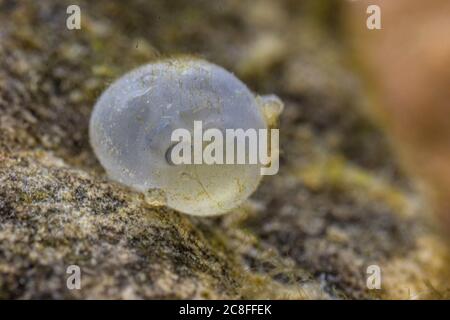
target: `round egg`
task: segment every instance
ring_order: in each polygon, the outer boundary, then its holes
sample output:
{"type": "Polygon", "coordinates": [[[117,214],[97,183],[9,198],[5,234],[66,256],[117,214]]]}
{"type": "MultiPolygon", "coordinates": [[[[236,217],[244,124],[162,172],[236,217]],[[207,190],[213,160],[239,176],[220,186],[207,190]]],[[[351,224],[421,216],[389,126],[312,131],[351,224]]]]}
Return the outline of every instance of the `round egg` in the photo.
{"type": "MultiPolygon", "coordinates": [[[[172,135],[176,129],[184,129],[188,132],[194,134],[194,122],[201,123],[203,131],[214,128],[225,134],[226,129],[267,129],[268,125],[262,103],[265,99],[258,98],[239,80],[232,74],[218,66],[202,60],[184,58],[180,59],[167,59],[145,65],[126,74],[114,82],[99,98],[92,113],[90,123],[90,139],[93,150],[110,178],[152,197],[157,194],[163,197],[166,205],[183,213],[205,216],[225,213],[242,203],[257,187],[262,177],[260,172],[261,164],[190,163],[184,164],[174,164],[170,157],[175,144],[172,135]]],[[[202,149],[208,144],[203,142],[202,149]]]]}

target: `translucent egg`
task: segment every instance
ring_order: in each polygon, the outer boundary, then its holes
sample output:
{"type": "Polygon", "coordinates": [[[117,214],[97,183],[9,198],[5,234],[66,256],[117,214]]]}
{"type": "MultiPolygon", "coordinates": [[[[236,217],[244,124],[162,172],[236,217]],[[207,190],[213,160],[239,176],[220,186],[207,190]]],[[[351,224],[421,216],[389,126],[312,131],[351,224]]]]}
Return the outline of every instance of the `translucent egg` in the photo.
{"type": "Polygon", "coordinates": [[[110,178],[145,194],[151,199],[163,199],[165,205],[184,213],[204,216],[221,214],[229,211],[243,202],[257,187],[262,177],[260,172],[261,164],[174,164],[167,158],[174,143],[170,138],[175,129],[182,128],[192,132],[194,127],[194,121],[202,121],[203,129],[216,128],[223,132],[227,129],[266,129],[273,119],[273,114],[281,112],[281,103],[275,96],[257,97],[239,80],[232,74],[218,66],[202,60],[182,58],[184,59],[169,59],[145,65],[124,75],[116,81],[101,95],[94,108],[90,122],[90,141],[96,155],[110,178]],[[280,108],[273,111],[274,104],[280,108]]]}

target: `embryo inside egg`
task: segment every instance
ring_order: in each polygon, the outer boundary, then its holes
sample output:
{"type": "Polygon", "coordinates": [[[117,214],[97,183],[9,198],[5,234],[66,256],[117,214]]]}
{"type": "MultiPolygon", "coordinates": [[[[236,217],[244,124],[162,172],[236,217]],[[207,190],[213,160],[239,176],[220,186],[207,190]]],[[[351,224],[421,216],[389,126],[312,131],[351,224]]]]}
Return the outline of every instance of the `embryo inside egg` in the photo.
{"type": "MultiPolygon", "coordinates": [[[[217,129],[225,135],[226,129],[266,129],[267,125],[262,110],[252,92],[236,77],[219,66],[197,59],[170,59],[145,65],[124,75],[111,85],[101,96],[95,106],[90,123],[90,137],[92,146],[99,160],[111,178],[141,192],[163,194],[167,205],[179,211],[194,215],[214,215],[227,212],[243,202],[256,188],[261,179],[260,164],[205,164],[174,164],[171,158],[171,152],[177,143],[172,140],[172,135],[176,129],[183,129],[194,137],[195,122],[202,127],[202,133],[209,129],[217,129]]],[[[202,148],[206,148],[207,144],[203,143],[202,148]]]]}

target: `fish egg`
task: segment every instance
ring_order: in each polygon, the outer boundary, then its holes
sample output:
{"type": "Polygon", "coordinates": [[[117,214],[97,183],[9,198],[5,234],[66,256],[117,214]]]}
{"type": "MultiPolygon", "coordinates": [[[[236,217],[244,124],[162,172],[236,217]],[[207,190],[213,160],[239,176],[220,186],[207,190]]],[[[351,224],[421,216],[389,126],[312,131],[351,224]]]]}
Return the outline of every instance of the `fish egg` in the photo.
{"type": "MultiPolygon", "coordinates": [[[[260,170],[263,165],[259,163],[248,164],[204,163],[175,164],[169,159],[174,145],[172,134],[177,129],[185,129],[194,136],[194,122],[201,122],[203,132],[208,129],[217,129],[225,136],[226,129],[268,129],[273,119],[282,109],[282,102],[273,95],[257,97],[238,79],[231,73],[218,66],[203,60],[186,58],[160,60],[140,67],[122,76],[104,91],[96,103],[91,116],[89,131],[92,148],[110,178],[146,195],[151,199],[157,197],[164,205],[187,214],[203,216],[223,214],[236,207],[248,198],[256,189],[262,177],[260,170]]],[[[206,147],[203,141],[202,148],[206,147]]],[[[224,156],[228,149],[223,151],[224,156]]]]}

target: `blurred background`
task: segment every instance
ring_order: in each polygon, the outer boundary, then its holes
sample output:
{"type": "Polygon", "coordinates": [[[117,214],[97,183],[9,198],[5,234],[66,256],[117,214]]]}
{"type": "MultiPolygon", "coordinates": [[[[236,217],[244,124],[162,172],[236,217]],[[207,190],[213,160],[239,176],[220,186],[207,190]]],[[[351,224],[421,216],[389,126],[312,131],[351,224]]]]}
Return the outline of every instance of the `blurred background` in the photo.
{"type": "Polygon", "coordinates": [[[448,231],[450,227],[450,98],[450,2],[446,0],[347,1],[343,0],[161,1],[0,1],[0,298],[185,298],[396,299],[449,298],[448,231]],[[136,66],[179,54],[201,57],[232,71],[256,93],[276,93],[286,105],[279,124],[282,153],[279,175],[265,178],[259,189],[245,204],[225,216],[209,219],[188,217],[168,209],[148,206],[141,196],[108,180],[89,146],[88,131],[89,116],[96,99],[113,80],[136,66]],[[66,285],[66,267],[79,264],[82,272],[82,290],[69,290],[66,285]],[[367,286],[368,266],[378,265],[382,272],[381,288],[373,290],[367,286]],[[80,28],[67,29],[68,6],[78,4],[81,16],[80,28]],[[380,8],[381,29],[368,29],[367,24],[373,13],[366,11],[371,4],[380,8]]]}
{"type": "Polygon", "coordinates": [[[450,198],[449,153],[450,123],[448,98],[450,94],[450,39],[447,35],[450,29],[450,22],[447,17],[450,12],[450,3],[446,1],[434,1],[431,5],[418,1],[359,1],[350,6],[350,29],[355,31],[354,40],[359,58],[366,69],[366,78],[374,91],[374,108],[382,123],[388,129],[387,133],[397,143],[394,147],[406,167],[424,184],[425,192],[448,231],[450,216],[450,198]],[[383,17],[383,28],[378,32],[371,32],[363,29],[356,13],[369,4],[379,4],[383,17]]]}

